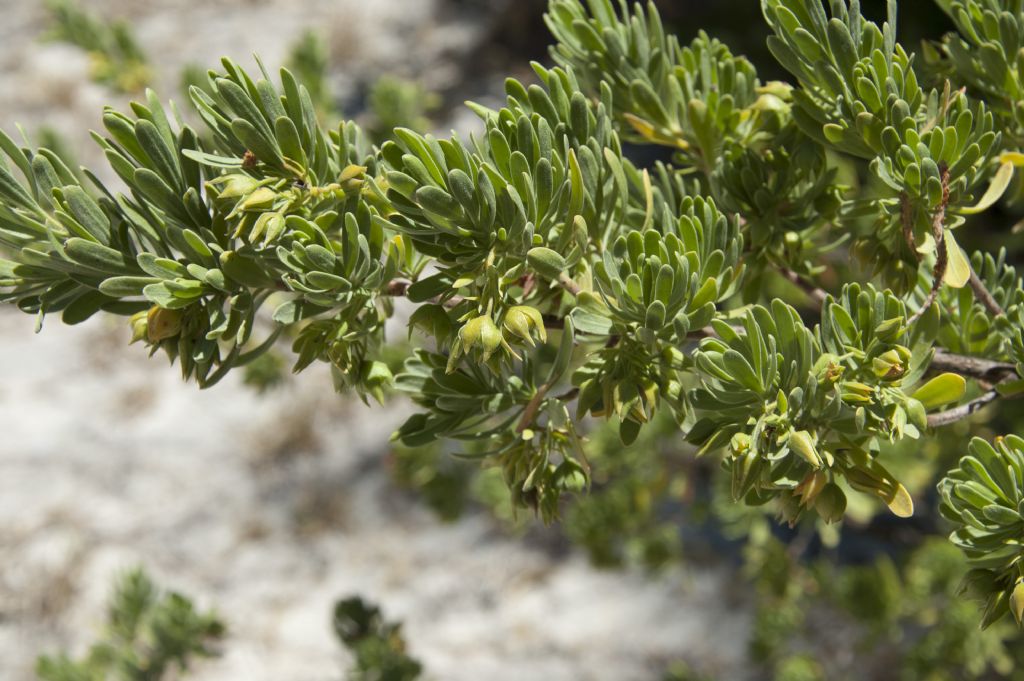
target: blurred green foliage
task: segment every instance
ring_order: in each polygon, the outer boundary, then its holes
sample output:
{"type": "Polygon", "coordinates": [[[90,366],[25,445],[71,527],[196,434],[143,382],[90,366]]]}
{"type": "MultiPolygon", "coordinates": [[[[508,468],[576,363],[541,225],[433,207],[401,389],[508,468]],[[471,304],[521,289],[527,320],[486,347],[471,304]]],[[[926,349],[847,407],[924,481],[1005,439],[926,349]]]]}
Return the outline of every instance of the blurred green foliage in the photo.
{"type": "Polygon", "coordinates": [[[127,572],[119,578],[108,606],[107,621],[103,635],[91,646],[85,656],[76,660],[63,653],[52,656],[40,656],[37,665],[37,674],[42,681],[157,681],[174,678],[187,672],[193,659],[215,655],[214,645],[225,635],[224,625],[215,613],[197,611],[190,599],[178,593],[161,591],[140,567],[127,572]]]}
{"type": "Polygon", "coordinates": [[[143,49],[134,36],[129,23],[119,20],[109,20],[93,14],[76,0],[45,0],[52,17],[52,24],[47,36],[52,40],[70,43],[85,50],[91,59],[92,77],[98,82],[125,93],[141,92],[153,78],[152,68],[143,49]]]}
{"type": "Polygon", "coordinates": [[[334,611],[333,626],[338,639],[349,649],[354,658],[354,663],[347,676],[348,681],[413,681],[421,676],[422,670],[420,663],[408,655],[400,624],[386,621],[379,608],[356,596],[337,601],[334,611]]]}

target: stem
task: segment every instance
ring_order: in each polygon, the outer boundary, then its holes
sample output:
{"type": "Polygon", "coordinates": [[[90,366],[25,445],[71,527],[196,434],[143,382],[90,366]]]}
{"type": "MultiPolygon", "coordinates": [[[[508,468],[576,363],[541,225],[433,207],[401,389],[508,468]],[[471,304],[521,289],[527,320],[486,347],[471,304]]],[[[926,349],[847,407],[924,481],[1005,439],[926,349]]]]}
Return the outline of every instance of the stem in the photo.
{"type": "Polygon", "coordinates": [[[544,314],[542,317],[545,328],[556,330],[565,328],[565,318],[550,314],[544,314]]]}
{"type": "Polygon", "coordinates": [[[969,402],[949,410],[932,414],[928,416],[928,426],[934,428],[950,424],[970,416],[998,398],[1000,394],[995,390],[991,390],[969,402]]]}
{"type": "Polygon", "coordinates": [[[914,241],[913,230],[913,218],[912,207],[909,197],[906,192],[902,192],[900,196],[901,220],[902,232],[906,243],[910,251],[914,252],[916,248],[914,241]]]}
{"type": "Polygon", "coordinates": [[[582,288],[566,274],[564,273],[558,277],[558,284],[575,297],[578,297],[582,290],[582,288]]]}
{"type": "Polygon", "coordinates": [[[933,271],[933,283],[930,292],[918,310],[907,319],[907,326],[911,325],[927,311],[934,302],[941,288],[948,265],[948,255],[945,242],[944,227],[945,216],[949,198],[949,169],[943,162],[940,166],[942,189],[942,197],[940,203],[933,216],[931,225],[932,235],[936,245],[936,259],[933,271]]]}
{"type": "Polygon", "coordinates": [[[988,384],[994,384],[1017,377],[1016,369],[1013,364],[951,353],[942,349],[937,349],[930,366],[931,370],[942,372],[952,372],[978,380],[988,384]]]}
{"type": "Polygon", "coordinates": [[[803,277],[793,270],[788,268],[781,268],[779,271],[784,278],[798,287],[819,306],[824,303],[828,295],[825,290],[806,281],[803,277]]]}
{"type": "Polygon", "coordinates": [[[549,390],[549,386],[545,383],[538,388],[537,391],[525,407],[521,418],[516,428],[516,433],[523,433],[533,422],[544,398],[549,390]]]}
{"type": "Polygon", "coordinates": [[[984,283],[972,268],[969,283],[975,295],[976,299],[980,301],[992,316],[998,316],[1006,313],[988,290],[984,283]]]}
{"type": "Polygon", "coordinates": [[[404,297],[407,293],[408,289],[412,284],[411,280],[403,279],[395,279],[386,283],[381,290],[381,295],[392,297],[404,297]]]}

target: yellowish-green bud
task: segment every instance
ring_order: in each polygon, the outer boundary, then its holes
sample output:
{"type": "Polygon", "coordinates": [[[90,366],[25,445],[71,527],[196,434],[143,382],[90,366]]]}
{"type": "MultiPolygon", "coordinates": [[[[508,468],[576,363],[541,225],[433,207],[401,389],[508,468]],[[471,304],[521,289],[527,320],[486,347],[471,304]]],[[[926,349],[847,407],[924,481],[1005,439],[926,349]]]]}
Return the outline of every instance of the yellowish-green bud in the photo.
{"type": "Polygon", "coordinates": [[[825,353],[816,362],[813,370],[818,379],[819,383],[834,383],[840,379],[843,373],[844,368],[841,364],[837,355],[830,353],[825,353]]]}
{"type": "Polygon", "coordinates": [[[814,507],[820,517],[828,523],[835,523],[842,519],[845,513],[847,502],[845,495],[841,488],[834,483],[827,483],[814,500],[814,507]]]}
{"type": "Polygon", "coordinates": [[[900,318],[893,318],[883,322],[876,327],[874,332],[876,337],[885,342],[891,342],[902,335],[904,319],[900,318]]]}
{"type": "Polygon", "coordinates": [[[383,388],[390,384],[393,378],[392,372],[385,363],[378,361],[364,362],[362,381],[367,390],[379,403],[383,404],[384,398],[383,388]]]}
{"type": "Polygon", "coordinates": [[[906,370],[903,359],[897,350],[891,349],[872,360],[872,368],[873,372],[877,377],[888,380],[895,380],[901,377],[905,374],[906,370]]]}
{"type": "Polygon", "coordinates": [[[821,467],[821,460],[815,447],[814,442],[810,434],[806,431],[792,431],[788,441],[791,450],[795,452],[810,464],[816,468],[821,467]]]}
{"type": "Polygon", "coordinates": [[[1009,606],[1019,626],[1024,626],[1024,578],[1018,579],[1014,589],[1010,596],[1009,602],[1009,606]]]}
{"type": "Polygon", "coordinates": [[[283,232],[286,226],[285,219],[281,213],[277,212],[265,212],[259,216],[250,233],[248,239],[250,243],[254,243],[262,237],[265,244],[273,243],[283,232]]]}
{"type": "Polygon", "coordinates": [[[762,460],[756,451],[748,448],[744,453],[736,455],[733,462],[732,479],[732,494],[735,499],[741,498],[756,484],[762,468],[762,460]]]}
{"type": "Polygon", "coordinates": [[[180,333],[182,326],[182,314],[180,310],[171,310],[154,306],[148,311],[146,321],[147,337],[150,343],[157,343],[163,340],[174,337],[180,333]]]}
{"type": "Polygon", "coordinates": [[[148,338],[147,328],[148,324],[147,320],[149,312],[144,310],[134,314],[130,319],[129,323],[132,333],[130,343],[134,343],[148,338]]]}
{"type": "Polygon", "coordinates": [[[471,320],[465,324],[459,332],[459,336],[463,349],[467,351],[477,345],[483,350],[485,361],[499,347],[502,341],[502,334],[489,315],[482,315],[471,320]]]}
{"type": "Polygon", "coordinates": [[[503,326],[511,333],[526,342],[531,347],[535,345],[532,334],[535,330],[542,343],[546,341],[546,331],[542,316],[539,311],[530,306],[514,306],[507,311],[503,320],[503,326]]]}
{"type": "Polygon", "coordinates": [[[557,280],[565,270],[566,266],[566,261],[560,254],[546,247],[536,247],[527,252],[527,259],[530,267],[547,279],[557,280]]]}
{"type": "Polygon", "coordinates": [[[772,95],[784,100],[790,100],[793,86],[783,81],[769,81],[756,88],[757,93],[763,95],[772,95]]]}
{"type": "Polygon", "coordinates": [[[840,384],[842,399],[848,403],[865,404],[871,402],[872,395],[874,394],[874,388],[863,383],[851,381],[845,381],[840,384]]]}
{"type": "Polygon", "coordinates": [[[796,487],[795,491],[800,495],[801,503],[805,506],[811,506],[828,482],[828,478],[825,472],[820,470],[816,470],[806,476],[804,480],[796,487]]]}
{"type": "Polygon", "coordinates": [[[272,206],[277,197],[277,193],[268,187],[263,186],[257,189],[247,196],[240,204],[240,209],[245,211],[254,210],[261,210],[272,206]]]}
{"type": "Polygon", "coordinates": [[[367,169],[365,166],[355,165],[350,165],[343,169],[338,178],[337,183],[345,193],[356,191],[362,186],[364,177],[367,169]]]}
{"type": "Polygon", "coordinates": [[[223,183],[224,187],[218,194],[218,198],[224,199],[235,198],[239,198],[247,195],[256,190],[259,185],[258,181],[246,174],[239,173],[225,176],[217,181],[223,183]]]}
{"type": "Polygon", "coordinates": [[[766,93],[759,96],[752,106],[752,108],[758,111],[784,112],[789,110],[789,104],[778,96],[774,94],[770,94],[766,93]]]}
{"type": "Polygon", "coordinates": [[[732,451],[735,455],[742,455],[750,449],[751,439],[749,435],[745,433],[736,433],[731,439],[730,444],[732,451]]]}

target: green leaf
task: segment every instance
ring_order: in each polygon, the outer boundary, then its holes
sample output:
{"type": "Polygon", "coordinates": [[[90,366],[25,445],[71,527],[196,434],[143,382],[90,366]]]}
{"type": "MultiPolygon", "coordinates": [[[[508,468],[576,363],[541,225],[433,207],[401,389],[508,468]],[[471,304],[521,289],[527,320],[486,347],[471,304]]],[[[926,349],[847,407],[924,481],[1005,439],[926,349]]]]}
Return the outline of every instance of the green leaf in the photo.
{"type": "Polygon", "coordinates": [[[984,195],[974,206],[958,209],[957,212],[966,215],[973,215],[985,211],[997,202],[1002,196],[1009,185],[1013,176],[1014,166],[1013,162],[1007,160],[1000,165],[984,195]]]}
{"type": "Polygon", "coordinates": [[[151,284],[160,283],[160,279],[153,277],[121,276],[107,278],[99,285],[99,290],[109,296],[117,298],[142,295],[144,288],[151,284]]]}
{"type": "Polygon", "coordinates": [[[536,247],[527,252],[527,259],[530,267],[546,278],[553,280],[557,280],[565,270],[566,266],[566,262],[564,258],[553,250],[543,247],[536,247]]]}
{"type": "Polygon", "coordinates": [[[74,237],[67,241],[64,247],[66,255],[77,263],[104,273],[123,273],[130,272],[134,269],[127,263],[125,257],[121,252],[94,242],[74,237]]]}
{"type": "Polygon", "coordinates": [[[573,321],[571,317],[566,317],[558,352],[552,365],[550,373],[547,380],[547,385],[552,386],[559,381],[568,369],[571,363],[574,345],[575,331],[573,321]]]}
{"type": "Polygon", "coordinates": [[[316,306],[299,299],[295,299],[283,303],[274,310],[272,317],[275,322],[287,325],[296,323],[302,320],[325,312],[328,308],[316,306]]]}
{"type": "Polygon", "coordinates": [[[113,302],[113,299],[96,290],[88,290],[77,298],[64,309],[61,319],[64,324],[71,325],[75,325],[87,320],[100,310],[104,304],[113,302]]]}
{"type": "Polygon", "coordinates": [[[735,381],[744,387],[755,392],[760,393],[764,390],[760,377],[758,377],[749,363],[740,353],[732,349],[728,349],[723,353],[722,358],[724,367],[735,381]]]}
{"type": "Polygon", "coordinates": [[[236,138],[240,141],[261,161],[273,166],[280,166],[283,161],[280,151],[277,147],[275,142],[269,139],[262,134],[248,121],[244,119],[234,119],[231,124],[231,129],[236,138]]]}
{"type": "Polygon", "coordinates": [[[918,400],[927,409],[931,410],[960,400],[966,392],[966,381],[962,376],[952,373],[945,373],[930,380],[913,393],[912,398],[918,400]]]}
{"type": "Polygon", "coordinates": [[[443,272],[420,280],[410,285],[406,292],[406,296],[411,302],[420,303],[430,300],[447,292],[451,292],[451,281],[449,276],[443,272]]]}
{"type": "Polygon", "coordinates": [[[1003,397],[1012,397],[1024,393],[1024,379],[1013,379],[1015,380],[1005,381],[1000,383],[995,386],[996,391],[1003,397]]]}
{"type": "Polygon", "coordinates": [[[625,419],[620,422],[619,432],[621,441],[626,446],[633,444],[636,440],[639,434],[641,427],[640,423],[632,419],[625,419]]]}
{"type": "Polygon", "coordinates": [[[110,224],[109,220],[95,200],[80,187],[74,186],[66,186],[62,191],[71,213],[77,222],[100,243],[107,243],[110,239],[110,224]]]}
{"type": "Polygon", "coordinates": [[[206,166],[224,168],[241,168],[243,163],[242,159],[234,157],[229,157],[216,155],[185,148],[182,153],[185,157],[206,166]]]}
{"type": "Polygon", "coordinates": [[[970,281],[971,271],[971,265],[964,252],[956,242],[951,233],[947,233],[944,239],[948,262],[943,278],[944,283],[954,288],[962,288],[970,281]]]}
{"type": "Polygon", "coordinates": [[[907,490],[901,483],[897,482],[893,491],[885,500],[888,507],[893,514],[901,518],[909,518],[913,516],[914,510],[913,499],[907,490]]]}

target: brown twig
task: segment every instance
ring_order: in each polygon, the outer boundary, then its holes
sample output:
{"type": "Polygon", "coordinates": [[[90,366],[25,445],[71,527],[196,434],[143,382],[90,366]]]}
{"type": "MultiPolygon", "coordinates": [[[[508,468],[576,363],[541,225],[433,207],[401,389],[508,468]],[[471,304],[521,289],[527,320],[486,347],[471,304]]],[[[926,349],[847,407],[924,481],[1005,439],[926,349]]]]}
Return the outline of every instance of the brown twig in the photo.
{"type": "Polygon", "coordinates": [[[999,393],[995,390],[990,390],[980,396],[962,405],[945,411],[932,414],[928,416],[928,426],[934,428],[950,424],[972,415],[999,397],[999,393]]]}
{"type": "Polygon", "coordinates": [[[1006,313],[988,290],[984,283],[972,268],[969,283],[974,293],[976,298],[989,312],[992,316],[998,316],[1006,313]]]}
{"type": "Polygon", "coordinates": [[[549,385],[545,383],[538,388],[537,391],[526,406],[516,428],[516,433],[522,433],[532,424],[541,405],[549,389],[549,385]]]}
{"type": "Polygon", "coordinates": [[[565,318],[550,314],[544,314],[542,317],[545,328],[555,330],[564,329],[565,325],[565,318]]]}
{"type": "Polygon", "coordinates": [[[802,276],[792,269],[782,267],[779,271],[784,278],[798,287],[818,305],[823,304],[829,295],[825,290],[806,281],[802,276]]]}
{"type": "Polygon", "coordinates": [[[949,169],[943,161],[939,167],[941,173],[942,195],[940,203],[932,217],[931,228],[936,250],[936,259],[933,271],[933,282],[931,290],[923,303],[916,312],[909,317],[907,321],[908,326],[912,324],[928,310],[934,302],[941,288],[948,265],[948,254],[946,248],[944,222],[949,199],[949,169]]]}
{"type": "Polygon", "coordinates": [[[406,279],[395,279],[386,283],[381,290],[381,295],[392,297],[404,297],[407,293],[408,289],[412,284],[412,282],[406,279]]]}
{"type": "Polygon", "coordinates": [[[911,252],[915,252],[916,248],[913,233],[913,220],[912,205],[906,192],[902,192],[900,196],[901,219],[902,231],[906,243],[911,252]]]}
{"type": "Polygon", "coordinates": [[[575,297],[578,297],[582,290],[582,288],[566,274],[564,273],[558,277],[558,284],[575,297]]]}
{"type": "Polygon", "coordinates": [[[579,396],[580,390],[579,388],[572,388],[564,393],[555,397],[555,399],[565,402],[570,401],[579,396]]]}
{"type": "Polygon", "coordinates": [[[975,413],[1001,396],[995,386],[1020,378],[1013,364],[974,357],[958,355],[940,349],[936,352],[929,369],[940,371],[951,371],[977,380],[987,391],[983,394],[966,403],[942,412],[935,413],[928,416],[928,425],[933,428],[943,426],[958,421],[975,413]]]}
{"type": "Polygon", "coordinates": [[[976,357],[955,354],[938,348],[928,369],[933,372],[951,372],[975,379],[988,385],[993,385],[1006,380],[1015,379],[1017,375],[1015,365],[976,357]]]}

